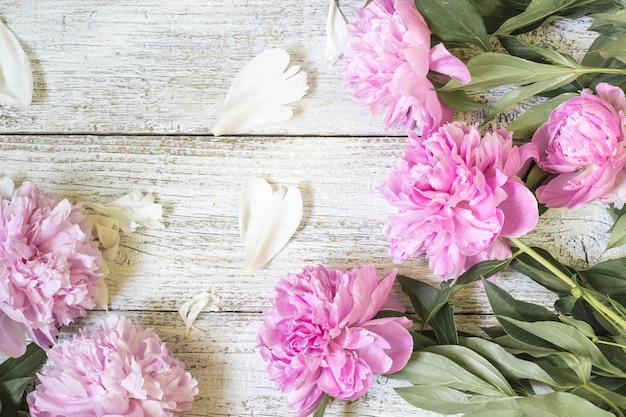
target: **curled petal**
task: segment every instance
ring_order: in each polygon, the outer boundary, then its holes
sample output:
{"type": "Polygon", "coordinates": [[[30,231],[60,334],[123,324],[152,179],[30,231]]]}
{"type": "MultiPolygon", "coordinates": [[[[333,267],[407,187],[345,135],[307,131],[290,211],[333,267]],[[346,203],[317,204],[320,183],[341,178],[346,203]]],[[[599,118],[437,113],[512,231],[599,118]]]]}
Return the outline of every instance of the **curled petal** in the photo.
{"type": "Polygon", "coordinates": [[[215,311],[219,311],[218,305],[220,302],[219,296],[212,292],[202,292],[181,305],[178,311],[186,327],[185,334],[186,339],[189,335],[190,331],[192,327],[195,328],[193,325],[198,315],[204,310],[215,311]]]}
{"type": "Polygon", "coordinates": [[[520,183],[514,182],[509,182],[503,185],[503,189],[507,194],[507,198],[497,206],[504,212],[504,220],[500,235],[504,237],[519,237],[533,230],[538,221],[537,201],[532,193],[527,187],[520,183]]]}
{"type": "Polygon", "coordinates": [[[28,58],[19,43],[17,39],[1,20],[0,23],[0,103],[11,105],[28,105],[32,102],[33,88],[32,70],[28,58]]]}
{"type": "Polygon", "coordinates": [[[0,178],[0,198],[9,199],[10,199],[13,194],[14,190],[14,183],[12,179],[8,177],[5,176],[0,178]]]}
{"type": "Polygon", "coordinates": [[[284,121],[292,117],[293,112],[291,107],[287,105],[298,100],[304,96],[308,88],[305,72],[300,72],[298,66],[292,66],[285,71],[290,61],[290,56],[284,49],[276,48],[263,52],[255,57],[244,66],[231,85],[224,102],[222,111],[212,129],[212,133],[216,136],[227,134],[263,126],[267,124],[284,121]]]}
{"type": "Polygon", "coordinates": [[[430,64],[429,69],[454,78],[463,83],[469,82],[471,78],[470,72],[463,62],[449,52],[443,44],[437,44],[430,50],[430,64]]]}
{"type": "Polygon", "coordinates": [[[291,238],[300,224],[303,212],[302,197],[300,191],[294,187],[287,188],[280,186],[276,191],[262,178],[255,178],[249,181],[240,207],[239,226],[245,253],[244,268],[249,274],[261,268],[275,256],[286,244],[291,238]]]}
{"type": "Polygon", "coordinates": [[[163,228],[162,219],[162,208],[160,204],[154,202],[155,200],[154,195],[150,193],[144,195],[139,191],[134,191],[108,204],[101,204],[85,202],[84,206],[92,209],[104,215],[114,218],[119,222],[119,226],[124,233],[131,233],[141,226],[154,229],[163,228]]]}
{"type": "Polygon", "coordinates": [[[327,41],[326,58],[326,62],[330,64],[334,64],[342,54],[346,44],[348,35],[348,30],[347,23],[340,11],[335,0],[329,0],[329,10],[326,28],[327,41]]]}

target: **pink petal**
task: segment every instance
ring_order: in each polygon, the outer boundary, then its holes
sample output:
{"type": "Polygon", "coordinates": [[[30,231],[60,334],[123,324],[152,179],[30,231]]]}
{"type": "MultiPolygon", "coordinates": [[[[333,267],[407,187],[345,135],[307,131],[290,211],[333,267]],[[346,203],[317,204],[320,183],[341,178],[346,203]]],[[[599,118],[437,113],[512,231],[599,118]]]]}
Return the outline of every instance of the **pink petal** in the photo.
{"type": "Polygon", "coordinates": [[[20,357],[25,353],[26,349],[25,335],[24,330],[21,324],[9,318],[7,315],[0,311],[0,354],[12,357],[20,357]]]}
{"type": "Polygon", "coordinates": [[[531,231],[536,226],[538,219],[538,213],[537,202],[533,194],[527,187],[520,183],[514,182],[508,182],[502,187],[508,196],[498,207],[504,214],[504,221],[501,232],[501,236],[508,237],[519,237],[531,231]]]}
{"type": "Polygon", "coordinates": [[[472,79],[469,71],[465,64],[447,50],[444,45],[440,43],[434,46],[430,51],[430,64],[429,66],[430,70],[438,72],[452,77],[463,83],[467,83],[472,79]]]}
{"type": "Polygon", "coordinates": [[[386,344],[383,349],[376,349],[383,346],[379,343],[368,348],[359,350],[359,355],[370,367],[375,374],[386,374],[396,372],[403,368],[407,363],[413,351],[413,339],[410,333],[405,330],[411,326],[411,321],[404,317],[392,318],[377,319],[363,324],[362,327],[378,335],[386,344]]]}

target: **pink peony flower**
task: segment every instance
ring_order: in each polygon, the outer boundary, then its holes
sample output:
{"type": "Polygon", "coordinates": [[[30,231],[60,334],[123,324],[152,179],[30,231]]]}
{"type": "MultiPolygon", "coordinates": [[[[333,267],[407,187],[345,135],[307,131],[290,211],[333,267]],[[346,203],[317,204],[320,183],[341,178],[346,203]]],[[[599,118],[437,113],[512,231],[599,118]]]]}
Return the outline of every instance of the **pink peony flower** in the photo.
{"type": "Polygon", "coordinates": [[[403,307],[393,297],[390,292],[396,274],[395,270],[379,281],[373,264],[350,270],[306,266],[301,274],[290,274],[279,282],[276,289],[277,295],[273,303],[274,308],[266,312],[265,321],[258,334],[258,343],[262,357],[267,363],[267,372],[283,392],[288,392],[288,405],[297,411],[297,416],[307,416],[317,408],[325,393],[337,399],[352,400],[364,395],[371,385],[373,374],[384,374],[398,371],[405,366],[411,354],[413,346],[412,337],[407,329],[411,322],[405,317],[372,319],[382,309],[404,311],[403,307]]]}
{"type": "Polygon", "coordinates": [[[67,200],[60,201],[41,191],[30,182],[25,182],[8,198],[0,198],[0,353],[14,357],[21,356],[25,350],[25,332],[39,345],[45,348],[54,343],[58,332],[56,326],[60,324],[69,324],[74,318],[85,314],[85,310],[94,307],[104,274],[102,270],[103,259],[96,242],[92,240],[91,231],[92,225],[83,213],[82,206],[70,204],[67,200]]]}
{"type": "Polygon", "coordinates": [[[89,333],[84,330],[71,341],[61,342],[48,351],[48,358],[52,363],[45,366],[39,376],[40,384],[27,396],[31,417],[103,417],[107,416],[126,417],[173,417],[191,409],[194,396],[198,393],[197,382],[184,368],[184,364],[173,357],[165,345],[154,331],[133,326],[129,319],[112,315],[102,321],[102,327],[89,333]]]}
{"type": "Polygon", "coordinates": [[[381,187],[381,194],[399,211],[390,218],[383,231],[390,240],[390,251],[397,263],[409,257],[427,255],[431,270],[445,278],[456,278],[464,270],[483,260],[492,259],[505,259],[511,255],[508,238],[521,236],[534,228],[538,219],[537,203],[533,195],[523,184],[517,174],[529,158],[536,157],[537,151],[534,145],[513,146],[511,133],[502,128],[482,136],[475,126],[454,122],[443,126],[429,137],[421,138],[411,133],[403,156],[398,161],[389,178],[381,187]]]}
{"type": "Polygon", "coordinates": [[[409,131],[419,126],[423,135],[428,135],[443,123],[452,121],[453,110],[438,99],[434,86],[428,77],[430,71],[455,78],[462,82],[469,82],[470,73],[464,64],[446,50],[442,43],[431,48],[431,32],[412,0],[375,0],[360,11],[358,20],[349,26],[349,35],[344,53],[347,63],[344,72],[344,87],[352,87],[354,91],[354,98],[375,113],[385,107],[384,124],[387,130],[398,125],[409,131]]]}
{"type": "Polygon", "coordinates": [[[555,174],[548,183],[536,189],[539,201],[549,207],[566,207],[574,209],[587,202],[598,200],[605,203],[611,203],[617,200],[623,200],[626,195],[626,180],[624,166],[626,162],[625,120],[626,102],[624,92],[618,87],[605,83],[599,83],[596,88],[596,95],[589,89],[583,90],[579,96],[571,99],[557,107],[551,114],[548,121],[535,132],[532,141],[539,150],[538,166],[545,171],[555,174]]]}

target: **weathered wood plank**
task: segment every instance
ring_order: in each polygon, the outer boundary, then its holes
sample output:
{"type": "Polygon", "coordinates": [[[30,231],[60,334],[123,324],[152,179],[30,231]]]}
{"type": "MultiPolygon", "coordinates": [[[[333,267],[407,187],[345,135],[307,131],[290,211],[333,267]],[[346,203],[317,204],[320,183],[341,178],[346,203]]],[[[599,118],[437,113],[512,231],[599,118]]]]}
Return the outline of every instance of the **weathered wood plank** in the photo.
{"type": "MultiPolygon", "coordinates": [[[[134,189],[154,192],[163,206],[166,228],[162,230],[144,230],[124,238],[122,251],[111,267],[110,283],[112,308],[133,310],[172,310],[199,291],[212,289],[222,295],[222,309],[226,311],[258,311],[267,306],[277,280],[289,272],[297,272],[308,263],[334,266],[373,263],[383,272],[393,269],[382,228],[392,210],[377,192],[404,144],[402,138],[344,138],[322,137],[292,138],[137,137],[81,136],[5,136],[0,139],[0,173],[21,181],[30,179],[44,189],[75,200],[108,202],[134,189]],[[274,183],[299,186],[304,196],[304,220],[290,243],[267,267],[252,275],[243,273],[243,252],[238,229],[238,209],[241,196],[248,179],[259,175],[274,183]]],[[[526,241],[553,251],[561,260],[581,266],[614,256],[616,252],[603,253],[610,218],[600,205],[589,205],[575,212],[565,210],[548,212],[526,241]]],[[[550,304],[547,293],[528,283],[528,279],[506,272],[500,281],[517,296],[550,304]]],[[[460,313],[486,312],[486,301],[478,288],[459,295],[458,308],[460,313]]],[[[435,283],[439,280],[429,273],[425,259],[413,259],[399,266],[400,273],[435,283]]]]}
{"type": "MultiPolygon", "coordinates": [[[[210,131],[232,79],[246,61],[267,48],[283,47],[292,55],[292,61],[309,74],[310,91],[299,104],[294,118],[284,123],[254,130],[253,133],[291,135],[385,135],[379,117],[374,117],[351,99],[351,91],[341,89],[343,61],[331,66],[325,62],[327,2],[286,0],[278,3],[266,0],[238,2],[192,0],[172,2],[149,0],[138,2],[97,0],[86,3],[79,0],[8,0],[0,4],[0,16],[17,35],[33,63],[35,86],[34,103],[25,109],[0,108],[0,132],[65,133],[149,133],[202,134],[210,131]]],[[[580,48],[591,43],[594,33],[584,33],[589,21],[560,23],[541,30],[531,39],[580,56],[580,48]]],[[[357,3],[345,1],[339,4],[349,20],[354,19],[357,3]]],[[[462,115],[467,121],[476,120],[474,115],[462,115]]]]}

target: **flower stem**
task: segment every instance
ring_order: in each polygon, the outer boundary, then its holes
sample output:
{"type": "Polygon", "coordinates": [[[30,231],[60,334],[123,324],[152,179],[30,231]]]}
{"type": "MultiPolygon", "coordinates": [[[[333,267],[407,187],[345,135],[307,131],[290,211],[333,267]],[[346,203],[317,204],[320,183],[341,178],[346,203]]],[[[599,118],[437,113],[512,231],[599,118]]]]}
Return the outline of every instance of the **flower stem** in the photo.
{"type": "Polygon", "coordinates": [[[520,250],[530,256],[558,278],[571,287],[570,293],[577,298],[582,298],[599,313],[614,325],[621,334],[626,334],[626,319],[611,308],[603,303],[587,290],[576,283],[571,277],[567,275],[534,250],[516,238],[511,238],[511,242],[520,250]]]}
{"type": "Polygon", "coordinates": [[[588,382],[583,385],[579,388],[586,390],[605,402],[608,406],[612,408],[616,414],[617,417],[625,417],[619,407],[608,398],[589,384],[588,382]]]}

